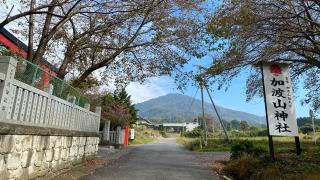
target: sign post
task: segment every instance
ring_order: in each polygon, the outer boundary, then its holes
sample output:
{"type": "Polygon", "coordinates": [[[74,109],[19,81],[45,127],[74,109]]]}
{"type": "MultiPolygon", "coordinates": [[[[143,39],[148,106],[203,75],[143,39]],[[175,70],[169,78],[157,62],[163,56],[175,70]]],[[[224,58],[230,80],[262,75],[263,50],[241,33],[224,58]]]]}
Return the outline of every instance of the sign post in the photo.
{"type": "Polygon", "coordinates": [[[261,61],[261,70],[262,74],[263,88],[263,92],[265,105],[266,119],[267,127],[268,135],[269,151],[271,159],[274,160],[274,150],[272,137],[269,132],[270,132],[269,128],[268,117],[267,104],[266,95],[265,91],[266,92],[265,84],[264,80],[264,76],[263,65],[261,61]]]}
{"type": "Polygon", "coordinates": [[[296,116],[293,97],[292,84],[289,71],[289,65],[280,63],[265,63],[261,62],[262,80],[263,78],[264,95],[266,112],[267,124],[269,136],[269,142],[270,154],[273,159],[274,155],[273,148],[272,136],[290,136],[295,137],[296,146],[297,154],[300,155],[301,153],[296,116]]]}

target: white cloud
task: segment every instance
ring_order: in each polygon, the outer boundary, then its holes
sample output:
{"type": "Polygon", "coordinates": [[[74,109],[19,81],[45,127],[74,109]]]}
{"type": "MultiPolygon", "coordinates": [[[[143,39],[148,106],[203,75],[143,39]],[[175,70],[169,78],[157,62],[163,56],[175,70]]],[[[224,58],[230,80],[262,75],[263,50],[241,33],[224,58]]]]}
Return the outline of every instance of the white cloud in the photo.
{"type": "Polygon", "coordinates": [[[133,103],[138,103],[142,102],[170,93],[177,92],[174,88],[173,81],[171,78],[167,77],[160,77],[158,78],[150,78],[146,83],[142,84],[138,82],[133,82],[128,85],[126,89],[129,94],[131,95],[133,103]]]}

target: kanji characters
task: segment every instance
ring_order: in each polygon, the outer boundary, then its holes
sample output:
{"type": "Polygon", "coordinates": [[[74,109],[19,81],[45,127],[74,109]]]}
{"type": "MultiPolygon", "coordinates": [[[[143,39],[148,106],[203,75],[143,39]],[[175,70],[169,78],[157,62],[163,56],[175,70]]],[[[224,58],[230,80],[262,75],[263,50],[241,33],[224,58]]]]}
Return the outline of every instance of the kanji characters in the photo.
{"type": "Polygon", "coordinates": [[[279,88],[277,89],[273,89],[272,92],[272,96],[280,97],[285,98],[283,95],[284,92],[285,91],[279,88]]]}
{"type": "Polygon", "coordinates": [[[271,81],[271,85],[274,86],[280,86],[284,85],[284,81],[280,80],[276,80],[274,77],[271,81]]]}
{"type": "Polygon", "coordinates": [[[287,120],[285,119],[288,118],[288,114],[283,111],[279,112],[280,111],[276,111],[275,115],[275,119],[276,117],[278,121],[279,119],[279,118],[283,120],[283,121],[287,120]]]}
{"type": "Polygon", "coordinates": [[[282,102],[281,99],[277,99],[277,102],[273,102],[274,108],[281,108],[286,109],[286,103],[285,102],[281,103],[282,102]]]}
{"type": "Polygon", "coordinates": [[[279,133],[286,132],[292,132],[288,129],[291,128],[287,125],[289,124],[284,123],[280,123],[280,122],[276,125],[275,126],[277,131],[278,129],[279,133]]]}

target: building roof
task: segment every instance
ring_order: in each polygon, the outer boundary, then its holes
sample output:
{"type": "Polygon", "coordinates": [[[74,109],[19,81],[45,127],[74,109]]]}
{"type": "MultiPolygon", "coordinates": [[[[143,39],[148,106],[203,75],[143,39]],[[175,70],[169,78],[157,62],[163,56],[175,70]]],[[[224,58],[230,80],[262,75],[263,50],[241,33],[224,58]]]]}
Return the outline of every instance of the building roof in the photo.
{"type": "Polygon", "coordinates": [[[0,27],[0,33],[4,35],[6,37],[12,42],[18,46],[19,47],[26,52],[28,52],[28,46],[21,41],[17,38],[11,33],[9,31],[2,27],[0,27]]]}

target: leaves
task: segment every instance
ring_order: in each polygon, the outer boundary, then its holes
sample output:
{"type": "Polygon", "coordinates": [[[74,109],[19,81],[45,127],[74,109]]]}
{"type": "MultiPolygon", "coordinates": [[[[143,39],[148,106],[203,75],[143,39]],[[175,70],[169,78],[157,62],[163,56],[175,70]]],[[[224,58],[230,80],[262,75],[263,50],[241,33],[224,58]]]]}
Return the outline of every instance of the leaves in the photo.
{"type": "Polygon", "coordinates": [[[246,91],[248,100],[257,95],[262,95],[262,87],[260,71],[256,66],[257,62],[264,61],[270,61],[285,62],[291,65],[292,72],[291,74],[295,84],[299,83],[299,79],[304,80],[304,88],[308,92],[304,102],[311,103],[317,109],[320,105],[319,100],[320,95],[319,91],[320,85],[318,76],[320,65],[320,18],[320,4],[316,1],[297,1],[275,0],[260,1],[258,0],[249,1],[235,0],[231,1],[225,0],[221,6],[212,17],[207,29],[215,40],[216,42],[213,47],[220,53],[219,57],[215,59],[212,65],[207,72],[208,75],[214,75],[220,88],[229,82],[241,72],[245,71],[248,72],[247,89],[246,91]]]}
{"type": "MultiPolygon", "coordinates": [[[[29,4],[21,4],[20,14],[10,16],[9,22],[17,21],[16,17],[27,17],[34,12],[34,34],[35,52],[31,62],[40,63],[44,58],[60,65],[58,75],[62,79],[67,77],[73,80],[73,86],[86,86],[86,79],[97,72],[103,77],[99,78],[99,84],[106,84],[111,81],[123,85],[131,81],[138,81],[143,82],[146,78],[155,76],[180,74],[181,78],[183,66],[188,63],[191,57],[200,58],[205,55],[205,48],[203,33],[205,33],[203,28],[206,23],[202,17],[208,15],[203,5],[204,0],[193,0],[183,1],[179,0],[167,1],[158,0],[152,1],[142,1],[138,0],[128,1],[107,1],[69,0],[61,1],[52,0],[48,1],[37,1],[34,9],[30,11],[29,4]]],[[[23,21],[23,32],[28,32],[29,23],[23,21]]],[[[30,38],[28,34],[24,33],[27,39],[30,38]]],[[[8,23],[4,19],[3,23],[8,23]]]]}
{"type": "Polygon", "coordinates": [[[125,127],[129,126],[137,121],[138,117],[137,114],[138,110],[136,109],[135,108],[131,101],[131,98],[124,89],[122,89],[114,92],[113,94],[109,93],[105,94],[102,98],[102,116],[101,114],[102,119],[111,121],[114,127],[119,126],[125,127]]]}

